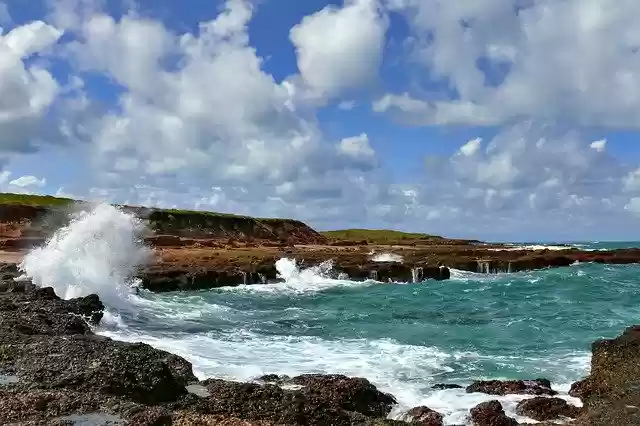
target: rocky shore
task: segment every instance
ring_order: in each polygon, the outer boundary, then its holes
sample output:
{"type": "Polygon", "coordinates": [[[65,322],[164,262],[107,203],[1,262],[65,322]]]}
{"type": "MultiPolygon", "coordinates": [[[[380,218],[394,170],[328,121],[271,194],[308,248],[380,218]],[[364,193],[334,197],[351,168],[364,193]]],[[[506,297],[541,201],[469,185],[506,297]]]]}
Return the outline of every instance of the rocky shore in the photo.
{"type": "MultiPolygon", "coordinates": [[[[29,282],[13,280],[15,274],[6,268],[0,273],[0,425],[122,424],[126,425],[442,425],[443,416],[428,407],[414,407],[400,420],[388,420],[388,416],[396,404],[394,396],[380,391],[366,379],[336,375],[305,375],[294,377],[270,375],[256,378],[254,382],[242,383],[213,379],[200,381],[194,376],[190,363],[180,357],[144,344],[119,342],[94,334],[90,327],[102,319],[104,307],[97,295],[70,300],[60,300],[50,288],[36,288],[29,282]]],[[[591,375],[572,386],[571,394],[584,400],[584,407],[574,407],[558,397],[547,380],[474,382],[465,391],[494,395],[517,394],[528,396],[516,407],[519,415],[545,422],[573,419],[571,425],[640,425],[640,325],[628,329],[618,338],[594,342],[591,375]]],[[[516,420],[506,416],[500,403],[496,400],[478,405],[469,411],[469,423],[478,426],[517,425],[516,420]]],[[[441,384],[434,387],[441,389],[461,387],[455,384],[441,384]]]]}
{"type": "MultiPolygon", "coordinates": [[[[322,269],[330,278],[347,277],[352,280],[372,279],[383,282],[421,282],[428,279],[445,280],[450,278],[452,269],[483,273],[505,273],[568,266],[577,262],[617,264],[640,263],[640,249],[626,249],[607,251],[586,251],[569,247],[559,250],[520,248],[503,244],[489,244],[474,240],[451,239],[433,235],[404,233],[395,231],[350,230],[320,233],[300,221],[285,219],[264,219],[207,212],[180,211],[125,206],[121,208],[147,222],[148,233],[144,237],[144,243],[154,249],[155,258],[140,269],[138,275],[144,287],[155,292],[202,289],[249,284],[273,283],[279,280],[275,262],[282,258],[295,259],[300,268],[331,264],[332,268],[322,269]]],[[[0,197],[0,263],[18,263],[30,248],[43,244],[55,231],[69,222],[69,213],[82,207],[71,200],[50,197],[20,196],[19,201],[32,204],[3,204],[0,197]]]]}

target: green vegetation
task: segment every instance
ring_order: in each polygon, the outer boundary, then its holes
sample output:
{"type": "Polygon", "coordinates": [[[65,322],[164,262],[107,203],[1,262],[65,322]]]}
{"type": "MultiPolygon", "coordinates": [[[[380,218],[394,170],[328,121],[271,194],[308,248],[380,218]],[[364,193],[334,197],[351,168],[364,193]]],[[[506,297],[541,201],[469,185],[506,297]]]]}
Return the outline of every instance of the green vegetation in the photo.
{"type": "Polygon", "coordinates": [[[375,244],[388,244],[396,242],[405,244],[412,241],[422,241],[427,240],[442,239],[442,237],[427,234],[417,233],[409,233],[392,230],[353,229],[347,229],[345,230],[339,230],[320,232],[324,236],[332,240],[341,241],[366,241],[375,244]]]}
{"type": "Polygon", "coordinates": [[[24,194],[0,193],[0,204],[14,204],[34,206],[43,206],[47,207],[54,206],[65,206],[76,201],[68,198],[57,197],[46,195],[34,195],[24,194]]]}
{"type": "MultiPolygon", "coordinates": [[[[56,206],[65,206],[78,201],[72,199],[45,195],[20,194],[10,193],[0,193],[0,204],[24,205],[33,206],[51,207],[56,206]]],[[[150,207],[150,209],[157,212],[170,214],[175,217],[186,216],[197,216],[205,218],[225,217],[250,219],[265,222],[277,223],[290,219],[268,218],[261,218],[225,213],[195,210],[171,209],[158,209],[150,207]]]]}

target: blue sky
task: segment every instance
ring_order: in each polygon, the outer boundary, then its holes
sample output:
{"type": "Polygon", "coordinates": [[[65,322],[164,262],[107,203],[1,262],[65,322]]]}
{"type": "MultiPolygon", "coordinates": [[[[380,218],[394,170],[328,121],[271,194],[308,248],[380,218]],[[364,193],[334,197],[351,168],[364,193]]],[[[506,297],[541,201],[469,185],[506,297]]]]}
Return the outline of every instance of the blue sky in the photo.
{"type": "Polygon", "coordinates": [[[251,0],[204,1],[94,0],[31,1],[0,0],[0,50],[0,191],[39,192],[124,203],[206,209],[256,215],[297,217],[321,229],[344,227],[388,227],[463,237],[518,240],[639,239],[640,191],[640,156],[636,118],[640,112],[640,59],[634,21],[640,16],[638,2],[622,0],[614,8],[594,2],[533,0],[524,4],[518,1],[356,0],[337,1],[251,0]]]}

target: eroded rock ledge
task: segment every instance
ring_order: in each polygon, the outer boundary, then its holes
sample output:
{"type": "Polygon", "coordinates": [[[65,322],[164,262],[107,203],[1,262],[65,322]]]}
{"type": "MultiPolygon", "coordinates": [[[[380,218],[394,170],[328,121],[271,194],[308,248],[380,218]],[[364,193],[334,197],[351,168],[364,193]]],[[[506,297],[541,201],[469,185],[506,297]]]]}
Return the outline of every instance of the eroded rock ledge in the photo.
{"type": "MultiPolygon", "coordinates": [[[[272,375],[259,378],[251,384],[212,379],[199,382],[192,372],[191,364],[180,357],[144,344],[126,343],[95,335],[88,324],[100,321],[104,307],[96,295],[70,300],[60,300],[50,288],[38,289],[29,283],[3,279],[0,290],[0,424],[23,425],[60,425],[82,420],[94,424],[156,425],[409,425],[442,426],[442,415],[427,407],[416,407],[408,412],[402,421],[386,419],[396,402],[392,395],[380,391],[365,378],[354,378],[337,375],[304,375],[291,378],[272,375]],[[284,384],[299,386],[294,391],[284,384]]],[[[555,392],[547,380],[475,382],[465,390],[497,395],[517,393],[529,396],[518,407],[518,413],[541,420],[575,417],[574,425],[640,425],[640,326],[634,326],[615,339],[597,341],[593,345],[592,372],[587,378],[573,386],[572,393],[584,399],[584,408],[573,407],[553,396],[555,392]]],[[[506,416],[498,400],[478,405],[469,412],[469,419],[477,426],[516,425],[516,420],[506,416]]],[[[435,388],[444,389],[458,387],[452,384],[438,384],[435,388]]]]}

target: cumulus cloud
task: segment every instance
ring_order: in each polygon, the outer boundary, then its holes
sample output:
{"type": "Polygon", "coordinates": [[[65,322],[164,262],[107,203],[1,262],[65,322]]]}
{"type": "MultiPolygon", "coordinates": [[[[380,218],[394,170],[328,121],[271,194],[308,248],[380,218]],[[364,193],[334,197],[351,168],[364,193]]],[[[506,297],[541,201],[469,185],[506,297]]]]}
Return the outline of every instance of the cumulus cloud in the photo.
{"type": "MultiPolygon", "coordinates": [[[[117,19],[100,12],[72,19],[75,40],[65,46],[65,54],[79,67],[81,79],[87,73],[101,73],[124,89],[119,97],[119,105],[93,122],[87,135],[94,150],[95,169],[102,172],[101,191],[121,202],[186,203],[190,206],[265,215],[304,216],[301,212],[328,212],[317,206],[338,205],[371,199],[373,181],[377,191],[384,193],[386,183],[373,176],[379,165],[366,133],[334,141],[325,138],[312,113],[300,113],[291,104],[291,82],[279,83],[263,69],[263,61],[249,43],[247,25],[253,14],[252,3],[241,0],[229,0],[221,13],[212,20],[200,23],[198,32],[173,33],[162,22],[130,14],[117,19]],[[136,194],[119,189],[136,184],[136,194]]],[[[355,18],[362,12],[378,13],[361,2],[355,2],[333,13],[355,18]]]]}
{"type": "Polygon", "coordinates": [[[26,62],[55,44],[62,34],[60,30],[41,21],[36,21],[14,28],[5,34],[0,34],[0,153],[33,151],[38,139],[46,138],[44,127],[46,116],[58,93],[59,85],[48,70],[35,61],[26,62]]]}
{"type": "Polygon", "coordinates": [[[46,178],[39,179],[34,176],[29,175],[25,175],[13,180],[9,182],[9,185],[15,186],[20,188],[35,187],[43,187],[46,183],[46,178]]]}
{"type": "MultiPolygon", "coordinates": [[[[288,33],[298,65],[287,71],[289,78],[274,77],[252,43],[248,29],[257,8],[274,6],[245,0],[227,0],[217,16],[206,17],[193,29],[176,28],[154,17],[131,11],[115,16],[100,9],[101,0],[47,0],[52,10],[43,22],[23,23],[0,36],[0,116],[0,167],[8,152],[35,150],[46,134],[73,143],[80,141],[92,174],[64,184],[58,194],[123,203],[218,210],[252,215],[297,217],[323,229],[346,226],[403,228],[466,237],[509,237],[515,235],[554,235],[559,238],[602,232],[603,217],[621,229],[640,208],[640,168],[617,161],[607,139],[595,138],[581,131],[585,124],[615,127],[634,127],[640,98],[635,2],[623,0],[601,10],[603,3],[566,0],[444,2],[433,0],[349,0],[302,18],[288,33]],[[420,77],[397,92],[373,92],[373,111],[392,114],[403,123],[449,127],[458,123],[495,127],[448,142],[457,146],[451,155],[437,154],[425,140],[424,153],[433,153],[427,158],[413,157],[426,164],[422,174],[406,172],[415,165],[378,156],[379,126],[354,107],[380,75],[386,34],[394,11],[404,15],[411,33],[401,45],[412,54],[397,63],[410,66],[407,75],[420,77]],[[341,123],[323,121],[323,106],[335,102],[341,123]],[[55,74],[44,59],[53,59],[62,65],[55,74]],[[107,103],[96,80],[110,89],[107,103]],[[51,123],[56,131],[41,131],[51,123]],[[69,75],[57,74],[67,66],[69,75]]],[[[0,172],[0,189],[44,188],[45,179],[27,175],[10,181],[9,172],[0,172]]],[[[390,142],[401,153],[404,140],[390,142]]]]}
{"type": "Polygon", "coordinates": [[[388,111],[407,121],[419,124],[457,124],[494,125],[524,118],[543,120],[564,120],[579,125],[595,125],[611,127],[638,127],[637,117],[640,112],[640,57],[637,53],[640,39],[635,23],[640,16],[640,3],[633,0],[602,1],[564,0],[503,1],[479,0],[469,4],[461,2],[441,2],[437,0],[386,0],[387,7],[405,15],[413,34],[413,58],[430,84],[423,87],[423,93],[388,93],[374,103],[375,111],[388,111]],[[453,98],[442,96],[452,90],[455,94],[453,98]]]}
{"type": "Polygon", "coordinates": [[[308,96],[322,99],[334,97],[347,90],[357,88],[373,81],[377,76],[377,72],[382,60],[387,20],[381,13],[377,0],[346,0],[343,7],[328,6],[312,15],[306,17],[290,31],[290,39],[296,49],[298,68],[308,96]]]}

